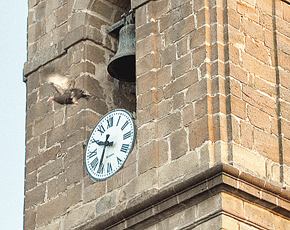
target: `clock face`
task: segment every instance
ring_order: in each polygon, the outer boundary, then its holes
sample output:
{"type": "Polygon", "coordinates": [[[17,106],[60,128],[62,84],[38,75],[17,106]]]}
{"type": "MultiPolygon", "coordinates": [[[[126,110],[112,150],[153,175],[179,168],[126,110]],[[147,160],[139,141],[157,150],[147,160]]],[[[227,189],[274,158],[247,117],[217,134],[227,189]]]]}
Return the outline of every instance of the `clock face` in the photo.
{"type": "Polygon", "coordinates": [[[97,180],[103,180],[108,178],[116,173],[122,166],[126,160],[133,147],[135,136],[135,127],[134,122],[130,114],[125,110],[117,109],[106,114],[97,124],[92,132],[88,142],[85,154],[85,163],[87,171],[91,177],[97,180]]]}

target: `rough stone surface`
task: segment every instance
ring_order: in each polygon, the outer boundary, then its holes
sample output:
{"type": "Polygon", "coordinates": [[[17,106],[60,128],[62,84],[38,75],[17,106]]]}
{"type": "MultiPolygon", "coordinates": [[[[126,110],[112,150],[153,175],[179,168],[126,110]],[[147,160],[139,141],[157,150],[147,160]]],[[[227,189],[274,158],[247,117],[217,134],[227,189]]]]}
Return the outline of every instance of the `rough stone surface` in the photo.
{"type": "Polygon", "coordinates": [[[58,0],[29,0],[27,51],[27,61],[24,67],[24,79],[27,89],[26,148],[24,229],[89,229],[95,227],[113,229],[231,229],[235,230],[260,228],[269,229],[290,229],[289,216],[285,210],[289,210],[290,168],[290,134],[289,130],[290,118],[290,48],[290,4],[288,0],[227,0],[223,1],[163,0],[58,0]],[[83,157],[87,140],[97,121],[106,113],[116,108],[123,108],[135,113],[137,139],[134,148],[123,167],[117,174],[105,181],[95,181],[89,177],[85,169],[83,157]],[[121,19],[123,13],[128,13],[131,8],[135,9],[136,33],[136,83],[121,82],[109,76],[106,69],[110,58],[117,52],[118,39],[106,33],[106,29],[121,19]],[[88,100],[80,99],[77,106],[62,105],[47,101],[55,92],[47,82],[47,76],[52,73],[66,75],[75,80],[77,86],[92,95],[88,100]],[[211,174],[212,178],[198,174],[221,166],[232,168],[231,177],[211,174]],[[192,180],[197,183],[185,183],[192,180]]]}

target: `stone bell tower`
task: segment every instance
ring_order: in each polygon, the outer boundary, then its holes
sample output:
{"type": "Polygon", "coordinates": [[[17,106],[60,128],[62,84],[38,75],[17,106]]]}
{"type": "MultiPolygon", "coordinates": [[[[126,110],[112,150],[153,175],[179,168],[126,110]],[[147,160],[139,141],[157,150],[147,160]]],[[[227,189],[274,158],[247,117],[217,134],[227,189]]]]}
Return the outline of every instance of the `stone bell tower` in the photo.
{"type": "Polygon", "coordinates": [[[26,149],[24,229],[167,229],[226,229],[230,230],[261,229],[290,229],[290,64],[290,1],[284,0],[29,0],[27,59],[24,69],[24,79],[27,87],[26,149]],[[84,160],[85,149],[91,132],[102,116],[117,108],[121,108],[135,114],[136,136],[135,145],[122,168],[110,178],[100,181],[92,179],[86,171],[84,160]],[[120,20],[122,15],[133,11],[135,16],[136,58],[136,82],[122,82],[110,76],[107,71],[109,61],[117,51],[119,39],[107,33],[108,29],[120,20]],[[81,98],[76,105],[60,104],[47,100],[58,92],[46,80],[52,74],[60,74],[75,82],[75,86],[92,96],[88,100],[81,98]]]}

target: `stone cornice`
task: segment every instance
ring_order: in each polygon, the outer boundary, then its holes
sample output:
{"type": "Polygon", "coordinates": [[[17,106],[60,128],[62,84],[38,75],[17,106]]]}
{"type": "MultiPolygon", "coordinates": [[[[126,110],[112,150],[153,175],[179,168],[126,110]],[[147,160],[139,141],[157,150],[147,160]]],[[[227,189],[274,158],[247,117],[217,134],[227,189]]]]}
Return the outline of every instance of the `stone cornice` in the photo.
{"type": "Polygon", "coordinates": [[[189,206],[200,202],[201,197],[205,199],[221,192],[225,192],[245,200],[252,202],[285,216],[290,217],[290,192],[277,185],[272,184],[245,172],[243,172],[227,164],[221,163],[197,175],[187,179],[173,186],[158,191],[153,189],[131,200],[125,205],[120,204],[115,209],[101,215],[84,225],[75,229],[105,229],[117,226],[123,229],[128,228],[141,229],[145,223],[153,223],[166,216],[178,209],[184,209],[189,206]]]}

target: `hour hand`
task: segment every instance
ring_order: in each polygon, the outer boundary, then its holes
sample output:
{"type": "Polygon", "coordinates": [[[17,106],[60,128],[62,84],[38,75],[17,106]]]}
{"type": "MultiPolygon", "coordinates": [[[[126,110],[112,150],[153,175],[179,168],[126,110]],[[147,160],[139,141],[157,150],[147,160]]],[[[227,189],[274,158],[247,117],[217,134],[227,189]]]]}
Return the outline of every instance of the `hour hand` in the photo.
{"type": "Polygon", "coordinates": [[[113,145],[113,141],[109,142],[110,141],[105,142],[97,140],[96,143],[101,146],[101,145],[105,145],[106,142],[106,146],[112,146],[113,145]]]}

